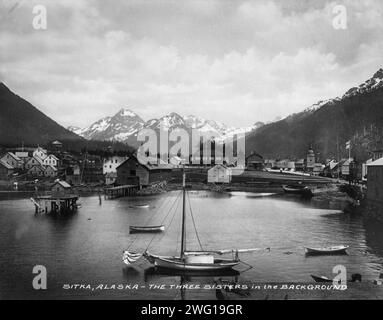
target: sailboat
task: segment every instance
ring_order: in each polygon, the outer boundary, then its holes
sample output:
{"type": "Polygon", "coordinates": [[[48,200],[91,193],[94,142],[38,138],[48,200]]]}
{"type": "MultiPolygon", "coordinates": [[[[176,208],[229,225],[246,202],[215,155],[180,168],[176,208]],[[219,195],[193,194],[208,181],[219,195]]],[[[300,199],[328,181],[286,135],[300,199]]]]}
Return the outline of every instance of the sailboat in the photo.
{"type": "MultiPolygon", "coordinates": [[[[238,250],[231,249],[227,250],[205,251],[188,251],[186,247],[186,217],[185,206],[186,182],[185,170],[183,173],[183,184],[182,193],[183,195],[182,218],[181,247],[180,256],[165,256],[152,254],[147,250],[141,255],[150,263],[156,267],[173,270],[191,272],[211,272],[230,269],[236,266],[241,262],[238,254],[241,252],[257,251],[262,249],[244,249],[238,250]],[[232,252],[232,259],[222,259],[215,256],[220,255],[232,252]]],[[[123,261],[128,264],[137,260],[139,256],[135,253],[130,253],[126,250],[124,253],[123,261]]]]}

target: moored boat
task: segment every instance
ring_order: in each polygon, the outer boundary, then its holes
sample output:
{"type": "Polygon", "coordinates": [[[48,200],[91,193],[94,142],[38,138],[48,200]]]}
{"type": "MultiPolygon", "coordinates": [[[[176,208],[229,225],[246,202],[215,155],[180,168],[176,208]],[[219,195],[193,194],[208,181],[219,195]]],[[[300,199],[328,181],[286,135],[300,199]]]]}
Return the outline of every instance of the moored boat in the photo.
{"type": "Polygon", "coordinates": [[[131,205],[130,208],[149,208],[149,204],[137,204],[135,205],[131,205]]]}
{"type": "Polygon", "coordinates": [[[339,246],[319,247],[315,248],[311,247],[305,247],[305,253],[308,255],[323,255],[340,254],[344,254],[348,253],[346,251],[349,247],[350,246],[340,245],[339,246]]]}
{"type": "Polygon", "coordinates": [[[129,229],[130,233],[151,233],[162,232],[165,230],[165,226],[164,225],[160,225],[158,226],[130,226],[129,229]]]}
{"type": "Polygon", "coordinates": [[[312,275],[311,276],[314,280],[316,282],[332,282],[334,281],[324,276],[320,276],[312,275]]]}
{"type": "Polygon", "coordinates": [[[284,185],[282,187],[285,193],[289,194],[293,194],[300,195],[304,197],[311,198],[313,195],[311,189],[304,185],[284,185]]]}
{"type": "MultiPolygon", "coordinates": [[[[150,263],[157,268],[187,272],[211,272],[226,271],[231,269],[240,263],[239,254],[241,252],[249,252],[261,250],[262,249],[234,249],[211,251],[202,250],[202,245],[200,242],[201,251],[191,251],[186,249],[186,213],[185,206],[186,196],[185,171],[183,175],[182,202],[182,218],[181,237],[180,241],[181,245],[180,255],[168,256],[156,255],[149,252],[147,247],[144,253],[140,254],[132,252],[126,251],[123,252],[123,260],[126,264],[130,264],[138,260],[142,256],[150,263]],[[222,259],[216,255],[230,254],[231,252],[232,256],[231,259],[222,259]]],[[[189,199],[190,212],[197,238],[199,242],[199,237],[194,222],[194,217],[191,208],[189,199]]]]}

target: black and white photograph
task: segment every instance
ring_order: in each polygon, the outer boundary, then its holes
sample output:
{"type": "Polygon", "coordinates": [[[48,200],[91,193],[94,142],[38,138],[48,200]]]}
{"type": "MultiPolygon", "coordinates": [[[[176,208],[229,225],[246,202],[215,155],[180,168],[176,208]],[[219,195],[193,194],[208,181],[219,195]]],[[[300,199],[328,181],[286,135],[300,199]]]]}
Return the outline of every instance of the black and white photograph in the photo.
{"type": "Polygon", "coordinates": [[[256,300],[383,300],[383,1],[377,0],[0,0],[0,300],[100,300],[145,301],[144,307],[136,309],[141,318],[159,316],[171,318],[188,315],[244,316],[241,303],[256,300]],[[155,301],[201,301],[181,310],[170,306],[156,307],[155,301]]]}

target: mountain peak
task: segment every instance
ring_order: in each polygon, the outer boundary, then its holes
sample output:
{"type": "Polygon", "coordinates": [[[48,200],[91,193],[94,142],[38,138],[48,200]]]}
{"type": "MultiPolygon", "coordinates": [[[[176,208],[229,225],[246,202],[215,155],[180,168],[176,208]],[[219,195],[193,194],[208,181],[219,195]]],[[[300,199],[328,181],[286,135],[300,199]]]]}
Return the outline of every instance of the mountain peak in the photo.
{"type": "Polygon", "coordinates": [[[129,109],[125,108],[121,108],[117,113],[116,116],[131,117],[136,117],[137,115],[136,113],[129,109]]]}
{"type": "Polygon", "coordinates": [[[374,74],[373,78],[378,79],[383,79],[383,68],[381,68],[374,74]]]}

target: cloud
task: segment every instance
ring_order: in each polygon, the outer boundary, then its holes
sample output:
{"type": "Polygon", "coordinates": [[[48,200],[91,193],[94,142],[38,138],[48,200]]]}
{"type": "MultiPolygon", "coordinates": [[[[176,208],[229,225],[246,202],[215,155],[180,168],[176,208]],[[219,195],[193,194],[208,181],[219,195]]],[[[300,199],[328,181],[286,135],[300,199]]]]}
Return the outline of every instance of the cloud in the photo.
{"type": "Polygon", "coordinates": [[[382,2],[376,1],[348,1],[349,29],[341,31],[332,28],[334,2],[325,1],[305,6],[300,2],[292,1],[117,1],[109,2],[94,0],[49,1],[24,1],[0,26],[0,79],[51,117],[64,125],[84,126],[123,107],[130,107],[147,120],[174,111],[185,115],[194,114],[238,126],[247,126],[259,121],[267,121],[299,111],[321,100],[341,95],[349,88],[365,80],[383,65],[381,55],[383,44],[382,2]],[[48,29],[43,31],[34,30],[31,23],[33,3],[46,4],[48,9],[48,29]]]}

